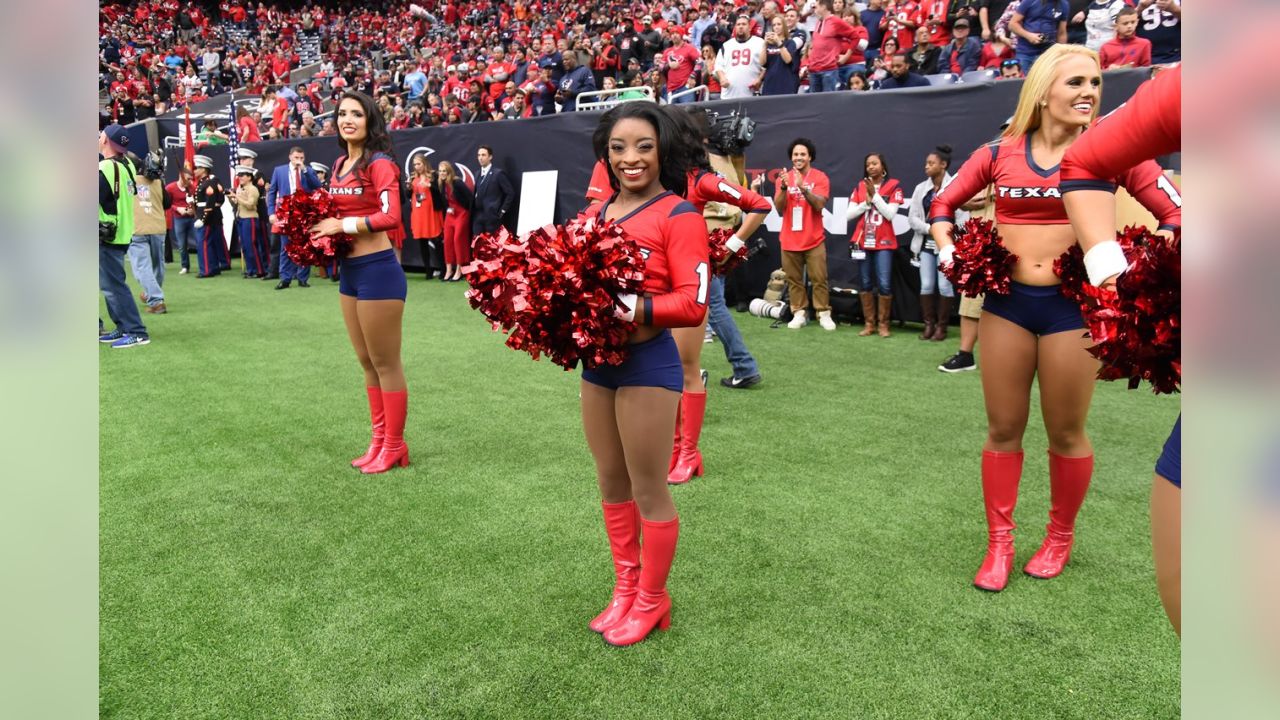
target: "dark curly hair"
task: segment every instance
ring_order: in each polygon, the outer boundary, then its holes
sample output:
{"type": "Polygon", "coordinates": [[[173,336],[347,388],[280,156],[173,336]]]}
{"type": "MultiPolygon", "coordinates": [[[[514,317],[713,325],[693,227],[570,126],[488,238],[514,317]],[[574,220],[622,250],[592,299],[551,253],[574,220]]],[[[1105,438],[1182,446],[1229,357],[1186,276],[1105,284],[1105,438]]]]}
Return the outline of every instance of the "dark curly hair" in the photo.
{"type": "MultiPolygon", "coordinates": [[[[366,119],[366,136],[361,157],[352,170],[363,176],[375,154],[382,153],[392,160],[392,166],[398,167],[384,117],[373,98],[359,91],[347,91],[342,96],[335,108],[334,121],[338,120],[338,109],[345,100],[352,99],[359,103],[366,119]]],[[[349,156],[349,149],[339,133],[337,140],[342,153],[349,156]]],[[[335,175],[339,168],[335,168],[335,175]]]]}
{"type": "Polygon", "coordinates": [[[608,160],[608,143],[614,126],[620,121],[626,119],[635,119],[647,122],[655,129],[658,141],[658,153],[660,160],[659,182],[664,188],[682,197],[686,195],[689,171],[699,166],[699,157],[706,158],[700,139],[691,134],[692,123],[687,118],[683,119],[674,114],[684,111],[661,106],[651,102],[636,101],[623,103],[603,114],[593,136],[593,148],[597,159],[604,162],[608,171],[611,188],[616,192],[621,187],[608,160]]]}

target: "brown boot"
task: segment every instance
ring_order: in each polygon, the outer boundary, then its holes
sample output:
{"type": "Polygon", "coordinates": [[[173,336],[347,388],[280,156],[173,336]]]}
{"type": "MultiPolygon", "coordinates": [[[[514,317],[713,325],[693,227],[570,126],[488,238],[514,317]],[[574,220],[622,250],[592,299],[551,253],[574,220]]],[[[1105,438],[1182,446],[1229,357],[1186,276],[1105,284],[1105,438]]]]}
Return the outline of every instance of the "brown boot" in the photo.
{"type": "Polygon", "coordinates": [[[878,331],[880,336],[885,338],[890,337],[889,322],[890,322],[891,306],[892,297],[887,295],[882,295],[878,297],[879,303],[879,318],[878,331]]]}
{"type": "Polygon", "coordinates": [[[947,339],[948,327],[950,316],[954,302],[954,297],[941,296],[938,303],[937,310],[934,334],[929,339],[933,341],[943,341],[947,339]]]}
{"type": "Polygon", "coordinates": [[[927,340],[931,339],[935,331],[935,321],[937,301],[937,296],[933,294],[919,296],[924,326],[923,332],[919,336],[919,340],[927,340]]]}
{"type": "Polygon", "coordinates": [[[861,301],[862,310],[864,317],[864,329],[857,334],[863,337],[870,336],[875,332],[876,316],[876,307],[874,297],[868,292],[860,292],[859,297],[861,301]]]}

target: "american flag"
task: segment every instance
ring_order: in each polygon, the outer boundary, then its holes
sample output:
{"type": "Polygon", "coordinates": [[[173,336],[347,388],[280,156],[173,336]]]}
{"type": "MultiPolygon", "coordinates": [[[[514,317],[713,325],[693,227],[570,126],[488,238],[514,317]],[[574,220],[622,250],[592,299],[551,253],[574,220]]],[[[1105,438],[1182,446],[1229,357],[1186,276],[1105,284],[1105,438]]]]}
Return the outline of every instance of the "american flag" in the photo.
{"type": "Polygon", "coordinates": [[[230,116],[231,122],[228,131],[229,171],[228,180],[234,182],[236,175],[236,168],[239,164],[238,153],[238,133],[234,99],[234,95],[232,92],[230,103],[230,116]]]}

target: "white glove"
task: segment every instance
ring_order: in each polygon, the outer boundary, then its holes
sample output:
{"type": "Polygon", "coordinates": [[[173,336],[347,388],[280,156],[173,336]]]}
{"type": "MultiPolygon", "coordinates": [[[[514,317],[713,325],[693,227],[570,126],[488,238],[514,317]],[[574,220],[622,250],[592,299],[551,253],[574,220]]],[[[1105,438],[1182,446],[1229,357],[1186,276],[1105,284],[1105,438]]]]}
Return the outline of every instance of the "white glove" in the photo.
{"type": "Polygon", "coordinates": [[[203,228],[204,224],[203,220],[196,220],[194,224],[195,229],[199,229],[203,228]]]}
{"type": "Polygon", "coordinates": [[[634,294],[623,294],[618,297],[618,303],[621,307],[615,306],[615,317],[627,321],[634,321],[635,317],[635,310],[638,300],[638,296],[634,294]]]}
{"type": "Polygon", "coordinates": [[[1118,275],[1127,270],[1129,264],[1119,243],[1114,240],[1108,240],[1096,245],[1084,254],[1084,262],[1090,283],[1095,286],[1101,286],[1105,281],[1118,275]]]}
{"type": "Polygon", "coordinates": [[[938,263],[939,267],[950,266],[953,262],[953,258],[955,250],[955,245],[953,244],[941,249],[938,254],[938,263]]]}
{"type": "Polygon", "coordinates": [[[726,248],[732,253],[736,253],[745,246],[745,241],[734,234],[725,244],[726,248]]]}

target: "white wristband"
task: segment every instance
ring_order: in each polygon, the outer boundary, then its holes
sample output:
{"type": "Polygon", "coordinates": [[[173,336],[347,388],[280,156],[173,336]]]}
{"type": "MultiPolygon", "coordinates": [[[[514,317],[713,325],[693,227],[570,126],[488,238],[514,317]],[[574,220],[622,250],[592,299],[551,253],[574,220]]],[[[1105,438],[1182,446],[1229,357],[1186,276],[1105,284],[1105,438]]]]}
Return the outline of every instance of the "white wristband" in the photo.
{"type": "Polygon", "coordinates": [[[204,224],[203,220],[196,220],[194,224],[195,229],[202,229],[204,225],[204,224]]]}
{"type": "Polygon", "coordinates": [[[1114,240],[1109,240],[1096,245],[1084,254],[1084,262],[1090,283],[1099,287],[1106,280],[1122,273],[1128,268],[1128,261],[1119,243],[1114,240]]]}
{"type": "Polygon", "coordinates": [[[732,253],[736,253],[745,246],[745,241],[734,234],[725,244],[726,248],[732,253]]]}
{"type": "Polygon", "coordinates": [[[938,253],[938,265],[941,266],[949,265],[953,262],[953,258],[955,250],[955,245],[951,244],[941,249],[938,253]]]}
{"type": "Polygon", "coordinates": [[[623,294],[618,296],[618,304],[623,307],[615,307],[615,316],[625,321],[633,321],[635,318],[635,309],[638,299],[637,295],[633,294],[623,294]]]}
{"type": "Polygon", "coordinates": [[[342,219],[342,230],[345,235],[356,235],[359,231],[359,217],[347,217],[342,219]]]}

